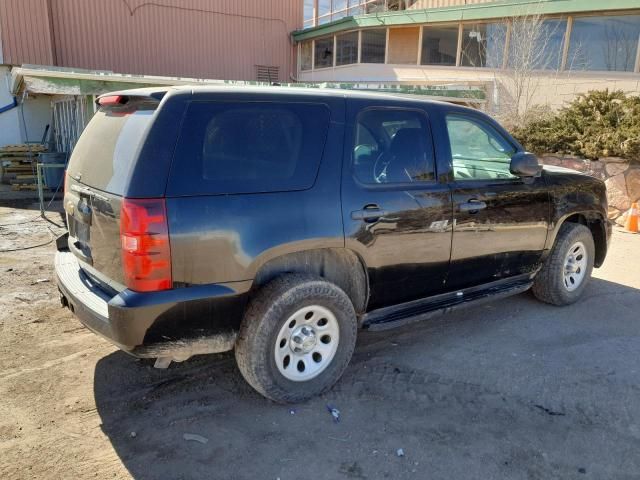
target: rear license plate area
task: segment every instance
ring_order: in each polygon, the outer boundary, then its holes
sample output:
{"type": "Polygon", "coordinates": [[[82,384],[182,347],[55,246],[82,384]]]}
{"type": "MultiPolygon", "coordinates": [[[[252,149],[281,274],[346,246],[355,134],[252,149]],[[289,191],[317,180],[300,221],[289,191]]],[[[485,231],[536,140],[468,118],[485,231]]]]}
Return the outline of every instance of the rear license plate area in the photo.
{"type": "Polygon", "coordinates": [[[70,235],[78,241],[84,244],[88,244],[90,240],[90,229],[88,224],[79,221],[75,218],[71,217],[69,224],[69,231],[70,235]]]}

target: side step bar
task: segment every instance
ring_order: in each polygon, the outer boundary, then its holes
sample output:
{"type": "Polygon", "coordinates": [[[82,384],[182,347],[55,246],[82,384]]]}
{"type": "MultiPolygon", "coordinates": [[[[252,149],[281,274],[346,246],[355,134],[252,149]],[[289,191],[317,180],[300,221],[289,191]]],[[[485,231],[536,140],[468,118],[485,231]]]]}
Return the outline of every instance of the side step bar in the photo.
{"type": "Polygon", "coordinates": [[[430,298],[417,300],[399,305],[377,309],[370,312],[361,317],[362,328],[372,331],[381,331],[424,320],[459,309],[491,302],[497,300],[521,293],[529,289],[533,283],[532,274],[526,274],[515,277],[490,283],[479,287],[475,287],[455,292],[438,295],[430,298]]]}

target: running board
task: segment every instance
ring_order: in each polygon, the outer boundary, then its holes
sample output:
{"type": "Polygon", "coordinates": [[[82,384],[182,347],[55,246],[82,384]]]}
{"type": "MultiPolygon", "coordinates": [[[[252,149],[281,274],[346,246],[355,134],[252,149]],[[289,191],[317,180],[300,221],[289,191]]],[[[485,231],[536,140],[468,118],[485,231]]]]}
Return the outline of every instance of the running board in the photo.
{"type": "Polygon", "coordinates": [[[372,331],[381,331],[428,319],[440,315],[471,306],[475,306],[504,298],[524,292],[532,286],[533,281],[531,275],[527,274],[513,278],[490,283],[480,287],[475,287],[455,292],[443,294],[398,305],[374,310],[361,317],[362,328],[372,331]]]}

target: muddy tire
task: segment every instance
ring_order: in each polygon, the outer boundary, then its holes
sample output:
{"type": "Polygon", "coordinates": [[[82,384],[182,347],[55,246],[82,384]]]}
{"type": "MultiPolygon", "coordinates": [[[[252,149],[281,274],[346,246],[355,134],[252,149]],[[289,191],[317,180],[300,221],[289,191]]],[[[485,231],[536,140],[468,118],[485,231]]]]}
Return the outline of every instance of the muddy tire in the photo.
{"type": "Polygon", "coordinates": [[[249,384],[265,397],[280,403],[298,402],[322,393],[335,384],[343,373],[352,356],[356,340],[357,322],[354,308],[348,296],[339,287],[316,276],[300,274],[289,274],[277,278],[261,288],[251,300],[242,322],[235,348],[236,361],[243,376],[249,384]]]}
{"type": "Polygon", "coordinates": [[[594,241],[590,230],[584,225],[573,223],[565,223],[561,227],[556,239],[553,249],[547,258],[543,267],[535,278],[532,290],[537,299],[547,303],[560,306],[572,304],[580,298],[591,277],[595,255],[594,241]]]}

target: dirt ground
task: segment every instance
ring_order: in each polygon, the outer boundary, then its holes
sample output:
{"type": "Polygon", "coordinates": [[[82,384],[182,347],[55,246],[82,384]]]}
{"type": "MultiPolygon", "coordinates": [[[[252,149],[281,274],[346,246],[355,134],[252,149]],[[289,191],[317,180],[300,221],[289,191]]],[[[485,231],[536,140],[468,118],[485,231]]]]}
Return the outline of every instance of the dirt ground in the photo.
{"type": "MultiPolygon", "coordinates": [[[[69,311],[59,306],[52,268],[54,244],[11,253],[5,250],[48,242],[60,227],[40,219],[25,224],[39,213],[26,203],[18,208],[0,207],[0,479],[60,478],[173,479],[350,479],[406,478],[429,479],[640,479],[640,236],[616,232],[606,265],[597,270],[582,302],[562,309],[538,303],[529,293],[390,332],[361,334],[352,363],[338,385],[323,397],[292,407],[273,404],[256,394],[241,378],[231,354],[197,357],[164,371],[153,369],[151,362],[132,359],[82,327],[69,311]],[[340,421],[335,423],[326,406],[340,409],[340,421]],[[199,434],[198,441],[185,439],[184,434],[199,434]]],[[[52,221],[61,225],[60,215],[48,214],[52,221]]]]}

